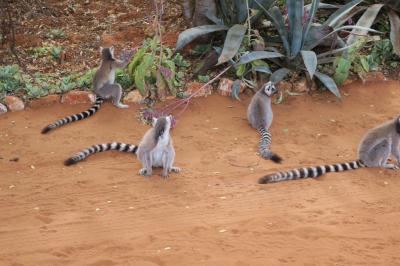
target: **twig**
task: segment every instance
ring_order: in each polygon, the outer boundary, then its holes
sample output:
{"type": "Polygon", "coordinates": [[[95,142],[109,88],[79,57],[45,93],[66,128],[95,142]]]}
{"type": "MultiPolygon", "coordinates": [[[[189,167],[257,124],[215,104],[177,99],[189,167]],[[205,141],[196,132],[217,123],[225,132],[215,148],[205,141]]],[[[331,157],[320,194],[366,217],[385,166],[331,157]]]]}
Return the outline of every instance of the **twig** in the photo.
{"type": "MultiPolygon", "coordinates": [[[[162,115],[169,113],[173,110],[177,108],[183,104],[188,104],[190,100],[198,94],[203,90],[209,85],[215,81],[232,67],[232,65],[230,65],[222,71],[212,79],[210,80],[200,88],[188,97],[184,99],[179,100],[164,107],[162,109],[160,112],[162,115]]],[[[179,116],[181,114],[180,112],[179,116]]]]}

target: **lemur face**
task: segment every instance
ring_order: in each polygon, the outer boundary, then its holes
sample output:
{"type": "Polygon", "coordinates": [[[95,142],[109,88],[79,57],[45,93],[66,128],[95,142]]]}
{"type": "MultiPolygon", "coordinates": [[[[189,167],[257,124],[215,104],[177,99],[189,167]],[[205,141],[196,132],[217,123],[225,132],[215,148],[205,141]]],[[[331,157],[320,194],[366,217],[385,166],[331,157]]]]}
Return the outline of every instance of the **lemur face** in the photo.
{"type": "Polygon", "coordinates": [[[267,96],[272,96],[274,94],[278,92],[276,91],[278,91],[274,85],[270,80],[269,82],[265,84],[263,88],[264,92],[267,96]]]}

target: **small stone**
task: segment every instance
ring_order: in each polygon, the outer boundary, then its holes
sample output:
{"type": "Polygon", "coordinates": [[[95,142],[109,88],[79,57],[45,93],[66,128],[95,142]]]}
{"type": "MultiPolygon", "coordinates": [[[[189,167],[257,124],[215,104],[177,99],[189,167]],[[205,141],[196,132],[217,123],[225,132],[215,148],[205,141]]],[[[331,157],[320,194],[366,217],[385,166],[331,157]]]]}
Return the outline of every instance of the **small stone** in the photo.
{"type": "Polygon", "coordinates": [[[31,169],[35,169],[35,166],[33,165],[30,166],[31,169]]]}
{"type": "Polygon", "coordinates": [[[49,106],[60,102],[61,96],[56,94],[52,94],[54,95],[48,95],[44,97],[31,101],[29,104],[30,107],[35,108],[46,106],[49,106]]]}
{"type": "Polygon", "coordinates": [[[164,250],[170,250],[172,248],[170,247],[165,247],[164,250]]]}
{"type": "Polygon", "coordinates": [[[385,81],[387,80],[383,73],[381,72],[367,72],[363,80],[363,82],[374,82],[385,81]]]}
{"type": "Polygon", "coordinates": [[[100,208],[96,208],[95,211],[97,212],[101,210],[100,208]]]}
{"type": "Polygon", "coordinates": [[[386,185],[390,184],[386,181],[384,181],[384,184],[386,185]]]}
{"type": "Polygon", "coordinates": [[[202,83],[198,82],[192,82],[188,84],[186,89],[186,93],[190,95],[194,93],[196,93],[197,94],[193,97],[206,97],[212,94],[212,89],[211,85],[206,85],[202,83]],[[202,89],[199,89],[203,87],[204,86],[206,86],[202,89]]]}
{"type": "Polygon", "coordinates": [[[0,115],[6,113],[7,113],[7,108],[4,104],[0,103],[0,115]]]}
{"type": "Polygon", "coordinates": [[[38,207],[34,207],[34,210],[39,211],[41,209],[38,207]]]}
{"type": "Polygon", "coordinates": [[[8,109],[13,112],[16,111],[24,110],[24,106],[25,107],[23,102],[20,98],[13,96],[6,96],[4,100],[6,105],[7,105],[8,109]]]}
{"type": "Polygon", "coordinates": [[[79,91],[76,90],[68,92],[67,93],[63,95],[61,99],[61,103],[72,104],[90,103],[94,103],[96,98],[95,94],[91,92],[85,91],[79,91]]]}
{"type": "MultiPolygon", "coordinates": [[[[220,95],[225,96],[230,96],[232,92],[233,81],[229,79],[223,77],[219,83],[218,88],[217,90],[220,95]]],[[[244,82],[241,82],[240,90],[239,93],[241,93],[244,91],[245,87],[245,86],[244,82]]]]}
{"type": "Polygon", "coordinates": [[[144,98],[140,93],[139,90],[134,90],[130,92],[124,97],[123,102],[125,104],[131,103],[135,103],[139,104],[142,103],[142,102],[144,98]]]}
{"type": "Polygon", "coordinates": [[[222,229],[218,231],[220,232],[218,233],[223,233],[227,231],[228,230],[222,229]]]}
{"type": "Polygon", "coordinates": [[[15,186],[16,185],[11,185],[10,184],[9,189],[13,189],[15,186]]]}

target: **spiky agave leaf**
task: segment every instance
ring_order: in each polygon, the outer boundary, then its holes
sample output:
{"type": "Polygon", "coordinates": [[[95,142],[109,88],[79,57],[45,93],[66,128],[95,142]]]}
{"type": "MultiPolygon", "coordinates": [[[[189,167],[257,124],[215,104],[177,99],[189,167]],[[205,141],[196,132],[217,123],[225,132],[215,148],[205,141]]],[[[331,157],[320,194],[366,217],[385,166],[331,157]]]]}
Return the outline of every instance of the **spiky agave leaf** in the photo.
{"type": "Polygon", "coordinates": [[[317,67],[317,57],[314,51],[306,51],[302,50],[301,53],[303,60],[304,65],[305,65],[307,70],[309,74],[311,79],[312,79],[317,67]]]}
{"type": "Polygon", "coordinates": [[[242,82],[240,79],[236,79],[233,83],[232,85],[231,96],[232,98],[240,101],[240,99],[238,95],[239,95],[242,82]]]}
{"type": "Polygon", "coordinates": [[[291,71],[290,69],[286,68],[281,68],[272,73],[272,75],[270,77],[270,81],[274,83],[277,83],[284,79],[291,71]]]}
{"type": "Polygon", "coordinates": [[[218,31],[224,31],[229,29],[227,26],[223,25],[202,25],[204,26],[200,26],[188,29],[180,33],[177,42],[175,50],[176,51],[182,50],[181,49],[192,41],[200,36],[210,33],[218,31]]]}
{"type": "Polygon", "coordinates": [[[292,58],[296,57],[301,49],[303,33],[302,21],[304,13],[304,0],[286,0],[286,6],[288,10],[289,27],[289,31],[290,49],[291,47],[290,56],[292,58]]]}
{"type": "Polygon", "coordinates": [[[306,22],[304,26],[303,33],[302,42],[301,47],[303,48],[306,39],[307,39],[310,28],[315,16],[317,10],[319,6],[319,0],[313,0],[310,7],[309,15],[306,22]]]}
{"type": "Polygon", "coordinates": [[[390,11],[389,13],[390,25],[391,23],[390,39],[393,47],[393,51],[399,56],[400,56],[400,19],[398,15],[393,11],[390,11]]]}
{"type": "Polygon", "coordinates": [[[337,26],[337,22],[339,21],[350,12],[356,6],[364,0],[354,0],[344,5],[335,12],[332,14],[330,16],[324,23],[324,25],[326,25],[330,26],[334,28],[337,26]]]}
{"type": "Polygon", "coordinates": [[[263,59],[276,58],[283,57],[285,56],[278,52],[277,52],[257,51],[252,51],[254,52],[251,52],[242,56],[239,61],[236,65],[239,65],[248,63],[256,60],[263,59]]]}
{"type": "Polygon", "coordinates": [[[324,74],[317,71],[316,70],[315,75],[324,85],[327,89],[333,93],[336,97],[341,98],[341,96],[337,86],[334,80],[325,74],[324,74]]]}
{"type": "Polygon", "coordinates": [[[223,49],[219,58],[218,59],[218,65],[226,62],[233,58],[237,53],[241,45],[244,36],[246,32],[247,28],[246,26],[240,24],[236,24],[229,29],[226,36],[224,44],[223,49]]]}
{"type": "MultiPolygon", "coordinates": [[[[359,19],[356,24],[356,26],[361,26],[366,28],[370,28],[375,20],[376,17],[381,9],[384,5],[382,4],[374,4],[367,8],[367,9],[359,19]]],[[[368,32],[366,30],[358,29],[352,29],[351,34],[348,39],[347,42],[348,45],[352,44],[357,41],[360,37],[360,35],[364,35],[368,32]]]]}

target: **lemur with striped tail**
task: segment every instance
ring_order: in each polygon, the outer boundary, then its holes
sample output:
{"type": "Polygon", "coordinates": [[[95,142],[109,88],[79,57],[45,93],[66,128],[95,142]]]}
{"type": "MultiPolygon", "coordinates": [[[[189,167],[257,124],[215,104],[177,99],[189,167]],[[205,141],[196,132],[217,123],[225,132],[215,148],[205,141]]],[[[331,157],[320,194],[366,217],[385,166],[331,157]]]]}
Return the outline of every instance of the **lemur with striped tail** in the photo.
{"type": "Polygon", "coordinates": [[[69,123],[85,119],[95,114],[100,108],[104,100],[107,99],[112,98],[113,104],[119,108],[128,108],[129,106],[121,103],[122,92],[122,88],[119,83],[114,83],[115,79],[115,73],[117,68],[125,68],[131,60],[132,53],[126,53],[122,56],[122,60],[119,60],[114,57],[114,47],[112,46],[108,48],[100,48],[101,58],[101,64],[94,75],[93,82],[93,88],[96,95],[95,103],[88,110],[62,118],[48,125],[42,129],[42,134],[45,134],[56,128],[57,128],[69,123]]]}
{"type": "Polygon", "coordinates": [[[270,174],[259,179],[259,183],[262,184],[305,178],[314,178],[330,172],[339,172],[366,167],[378,167],[390,169],[399,169],[398,165],[400,164],[400,152],[399,148],[400,140],[400,117],[386,122],[368,131],[361,141],[358,148],[358,160],[348,162],[329,165],[323,165],[312,167],[305,167],[287,171],[270,174]],[[388,163],[389,156],[391,155],[397,160],[397,165],[388,163]]]}
{"type": "Polygon", "coordinates": [[[259,147],[259,151],[261,156],[266,159],[269,159],[276,163],[281,163],[282,158],[268,149],[271,143],[272,137],[269,129],[272,123],[273,118],[273,114],[271,106],[271,96],[277,92],[276,88],[270,80],[268,83],[264,84],[262,88],[254,95],[248,107],[247,113],[247,117],[250,124],[253,128],[257,129],[261,136],[259,147]]]}
{"type": "Polygon", "coordinates": [[[163,167],[163,171],[161,175],[164,177],[168,177],[169,173],[172,172],[179,173],[181,168],[173,166],[175,156],[175,152],[170,134],[170,130],[172,121],[172,115],[153,119],[153,127],[146,132],[138,146],[130,144],[116,142],[94,145],[82,151],[71,157],[64,162],[65,166],[69,166],[83,160],[89,156],[95,153],[111,150],[116,150],[136,154],[139,161],[143,164],[143,168],[139,172],[140,175],[147,176],[152,176],[152,167],[163,167]]]}

